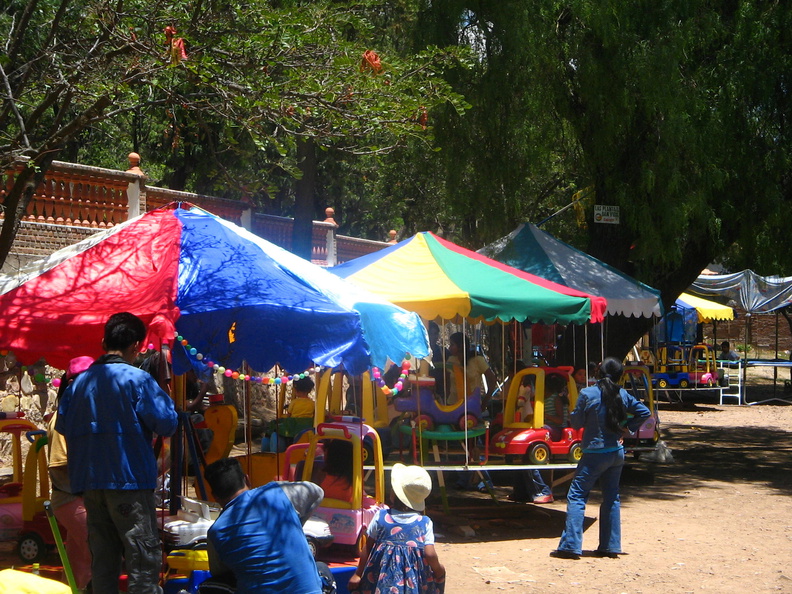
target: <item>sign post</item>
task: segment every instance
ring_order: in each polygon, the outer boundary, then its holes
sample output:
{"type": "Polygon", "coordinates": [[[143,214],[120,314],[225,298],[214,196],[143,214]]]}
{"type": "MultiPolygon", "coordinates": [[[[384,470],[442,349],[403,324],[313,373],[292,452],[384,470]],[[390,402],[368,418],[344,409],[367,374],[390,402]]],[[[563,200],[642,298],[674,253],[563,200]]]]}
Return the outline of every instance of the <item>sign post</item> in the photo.
{"type": "Polygon", "coordinates": [[[619,206],[599,205],[594,205],[594,223],[615,224],[619,224],[619,206]]]}

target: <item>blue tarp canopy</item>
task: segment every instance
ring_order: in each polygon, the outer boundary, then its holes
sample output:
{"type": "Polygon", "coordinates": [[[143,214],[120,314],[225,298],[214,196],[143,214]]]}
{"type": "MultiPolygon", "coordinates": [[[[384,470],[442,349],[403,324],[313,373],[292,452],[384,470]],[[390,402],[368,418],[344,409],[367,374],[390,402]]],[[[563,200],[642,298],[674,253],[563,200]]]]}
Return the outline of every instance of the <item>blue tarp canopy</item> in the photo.
{"type": "MultiPolygon", "coordinates": [[[[20,360],[34,361],[44,356],[50,364],[64,368],[73,355],[101,355],[102,328],[110,314],[125,310],[140,316],[148,325],[151,342],[172,341],[176,331],[203,355],[228,369],[238,368],[245,360],[254,370],[265,371],[277,363],[290,372],[300,372],[312,365],[342,366],[355,375],[374,365],[384,367],[388,359],[399,363],[407,352],[418,358],[429,354],[427,333],[420,318],[365,291],[223,219],[185,203],[175,203],[124,222],[30,265],[14,277],[0,277],[0,348],[12,349],[20,360]]],[[[177,374],[186,371],[184,358],[173,361],[177,374]]]]}
{"type": "Polygon", "coordinates": [[[571,288],[607,299],[607,314],[641,317],[661,316],[662,312],[660,292],[630,277],[601,261],[557,239],[530,223],[521,225],[508,235],[481,249],[479,253],[518,269],[571,288]]]}

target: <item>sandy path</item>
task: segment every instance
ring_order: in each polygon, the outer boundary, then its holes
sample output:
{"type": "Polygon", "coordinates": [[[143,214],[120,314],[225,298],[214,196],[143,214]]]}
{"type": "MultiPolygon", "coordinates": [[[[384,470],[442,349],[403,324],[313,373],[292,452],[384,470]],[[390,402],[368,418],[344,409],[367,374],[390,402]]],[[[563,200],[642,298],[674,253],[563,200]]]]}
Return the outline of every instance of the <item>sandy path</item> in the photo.
{"type": "MultiPolygon", "coordinates": [[[[496,514],[486,496],[467,495],[449,518],[437,511],[432,514],[443,537],[437,550],[448,571],[447,594],[498,591],[559,593],[580,592],[628,593],[681,592],[792,592],[792,470],[792,406],[758,406],[744,407],[706,405],[660,406],[664,441],[671,447],[675,461],[668,464],[632,462],[623,479],[623,547],[629,554],[616,560],[587,557],[574,561],[550,558],[547,553],[556,547],[564,520],[566,484],[556,488],[557,502],[547,506],[505,503],[506,487],[497,489],[502,498],[496,514]],[[459,537],[458,524],[470,524],[477,528],[475,538],[459,537]]],[[[598,497],[592,497],[588,507],[584,550],[597,548],[598,497]]]]}

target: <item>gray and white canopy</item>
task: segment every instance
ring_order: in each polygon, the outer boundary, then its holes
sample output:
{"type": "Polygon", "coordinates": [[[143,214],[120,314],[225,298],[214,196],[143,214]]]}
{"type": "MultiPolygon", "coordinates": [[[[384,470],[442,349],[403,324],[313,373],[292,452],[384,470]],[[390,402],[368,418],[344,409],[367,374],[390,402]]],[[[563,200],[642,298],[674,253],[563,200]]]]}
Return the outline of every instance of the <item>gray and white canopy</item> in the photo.
{"type": "Polygon", "coordinates": [[[508,235],[479,250],[479,253],[518,269],[583,292],[606,298],[607,302],[607,315],[619,315],[641,317],[662,316],[660,292],[632,278],[599,260],[555,238],[532,224],[522,224],[508,235]]]}

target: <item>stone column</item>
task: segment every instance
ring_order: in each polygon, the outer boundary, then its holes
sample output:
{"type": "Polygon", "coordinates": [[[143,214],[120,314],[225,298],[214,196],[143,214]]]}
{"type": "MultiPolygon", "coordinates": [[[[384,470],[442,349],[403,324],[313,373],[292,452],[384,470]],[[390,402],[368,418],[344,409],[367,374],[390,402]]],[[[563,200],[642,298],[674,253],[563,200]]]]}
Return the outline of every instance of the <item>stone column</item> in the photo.
{"type": "Polygon", "coordinates": [[[126,173],[132,173],[139,176],[138,180],[129,183],[127,190],[128,209],[127,210],[127,220],[131,219],[146,211],[146,195],[145,188],[146,174],[140,167],[140,155],[133,152],[128,155],[129,168],[126,173]]]}
{"type": "Polygon", "coordinates": [[[327,255],[326,260],[327,266],[332,266],[336,265],[337,261],[336,231],[338,227],[338,225],[334,218],[334,209],[328,206],[325,210],[326,218],[323,222],[332,224],[332,228],[327,231],[327,255]]]}

